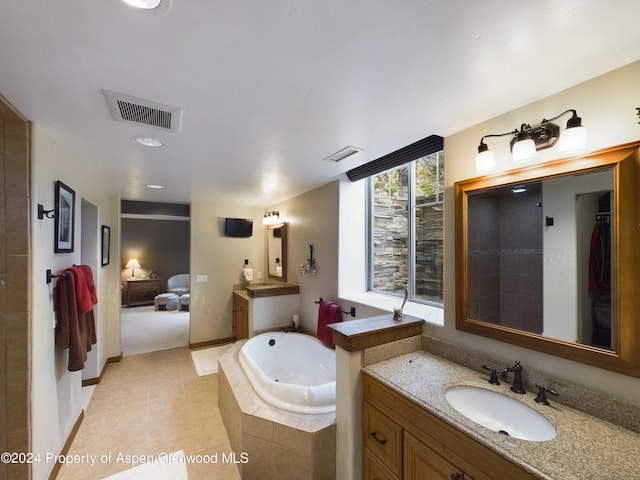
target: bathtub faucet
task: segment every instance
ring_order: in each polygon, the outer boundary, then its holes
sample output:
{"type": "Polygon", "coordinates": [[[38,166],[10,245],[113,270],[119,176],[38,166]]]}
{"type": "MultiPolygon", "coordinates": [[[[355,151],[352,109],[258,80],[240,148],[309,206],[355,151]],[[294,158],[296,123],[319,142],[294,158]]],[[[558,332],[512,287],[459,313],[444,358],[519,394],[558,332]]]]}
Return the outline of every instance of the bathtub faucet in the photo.
{"type": "Polygon", "coordinates": [[[284,328],[284,332],[287,333],[290,331],[296,332],[296,326],[294,321],[292,320],[290,324],[286,327],[284,328]]]}

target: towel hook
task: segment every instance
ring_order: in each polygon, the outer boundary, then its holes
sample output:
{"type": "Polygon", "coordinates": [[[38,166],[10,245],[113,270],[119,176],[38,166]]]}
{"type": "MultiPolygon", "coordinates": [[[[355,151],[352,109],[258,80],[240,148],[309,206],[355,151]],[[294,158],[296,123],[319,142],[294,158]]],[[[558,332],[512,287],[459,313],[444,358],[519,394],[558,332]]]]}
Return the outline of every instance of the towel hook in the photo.
{"type": "Polygon", "coordinates": [[[45,210],[43,205],[41,204],[37,204],[37,218],[40,220],[44,219],[44,217],[52,219],[55,218],[55,209],[47,210],[45,210]]]}

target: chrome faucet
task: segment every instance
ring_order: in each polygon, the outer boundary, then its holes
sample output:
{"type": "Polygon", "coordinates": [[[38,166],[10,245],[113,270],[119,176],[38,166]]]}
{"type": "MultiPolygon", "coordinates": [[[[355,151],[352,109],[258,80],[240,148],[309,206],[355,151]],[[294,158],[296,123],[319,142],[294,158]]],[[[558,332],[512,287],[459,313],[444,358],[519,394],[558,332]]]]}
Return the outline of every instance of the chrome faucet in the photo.
{"type": "Polygon", "coordinates": [[[514,373],[514,377],[513,384],[511,388],[512,391],[519,394],[524,394],[526,393],[523,386],[522,379],[522,372],[523,368],[518,360],[515,365],[509,368],[506,368],[502,371],[501,376],[502,380],[507,380],[507,374],[510,372],[514,373]]]}

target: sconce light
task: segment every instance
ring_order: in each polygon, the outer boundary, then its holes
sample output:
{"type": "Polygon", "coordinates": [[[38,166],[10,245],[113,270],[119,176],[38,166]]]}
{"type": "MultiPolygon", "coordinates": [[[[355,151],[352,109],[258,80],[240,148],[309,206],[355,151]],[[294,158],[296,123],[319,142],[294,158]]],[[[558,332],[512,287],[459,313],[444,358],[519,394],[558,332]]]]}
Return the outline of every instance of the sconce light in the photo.
{"type": "Polygon", "coordinates": [[[586,128],[582,126],[582,120],[577,114],[576,110],[570,109],[550,119],[543,119],[539,127],[533,128],[528,124],[523,123],[519,129],[499,134],[491,134],[483,136],[478,147],[478,153],[476,157],[476,168],[478,172],[489,170],[497,164],[495,156],[484,142],[484,138],[513,135],[510,145],[515,163],[531,160],[535,157],[538,150],[549,148],[558,143],[558,153],[571,155],[582,152],[587,149],[587,133],[586,128]],[[566,128],[560,136],[560,127],[552,122],[568,113],[572,113],[571,117],[567,122],[566,128]]]}
{"type": "Polygon", "coordinates": [[[43,205],[41,204],[37,204],[37,218],[40,220],[44,219],[44,217],[50,218],[51,219],[55,218],[55,211],[54,209],[50,210],[45,210],[43,205]]]}
{"type": "Polygon", "coordinates": [[[279,212],[274,210],[265,213],[263,219],[263,225],[275,225],[279,223],[280,223],[280,219],[279,212]]]}
{"type": "Polygon", "coordinates": [[[512,144],[511,148],[513,157],[513,162],[516,163],[523,162],[534,159],[536,156],[537,147],[535,142],[532,137],[531,128],[529,124],[522,124],[520,130],[512,140],[512,144]]]}
{"type": "Polygon", "coordinates": [[[131,280],[135,278],[134,272],[136,267],[137,268],[141,268],[141,266],[137,259],[133,258],[129,260],[125,266],[125,268],[130,268],[132,269],[131,280]]]}
{"type": "Polygon", "coordinates": [[[310,257],[306,261],[306,263],[300,265],[300,275],[304,277],[307,273],[311,273],[311,275],[315,275],[317,272],[317,268],[316,261],[313,257],[313,246],[311,243],[309,246],[310,253],[310,257]]]}

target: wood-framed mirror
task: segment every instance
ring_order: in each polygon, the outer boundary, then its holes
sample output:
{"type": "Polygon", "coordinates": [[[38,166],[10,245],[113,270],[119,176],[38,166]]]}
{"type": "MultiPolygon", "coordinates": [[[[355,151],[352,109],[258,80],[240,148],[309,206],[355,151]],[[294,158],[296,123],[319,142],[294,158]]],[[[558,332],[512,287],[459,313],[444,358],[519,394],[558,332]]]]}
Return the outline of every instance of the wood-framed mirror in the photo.
{"type": "Polygon", "coordinates": [[[266,241],[268,268],[267,272],[269,278],[283,282],[287,282],[287,222],[280,224],[267,226],[266,233],[266,241]]]}
{"type": "Polygon", "coordinates": [[[517,169],[508,172],[455,182],[456,276],[456,328],[461,330],[640,378],[640,290],[640,141],[601,150],[582,157],[563,159],[517,169]]]}

